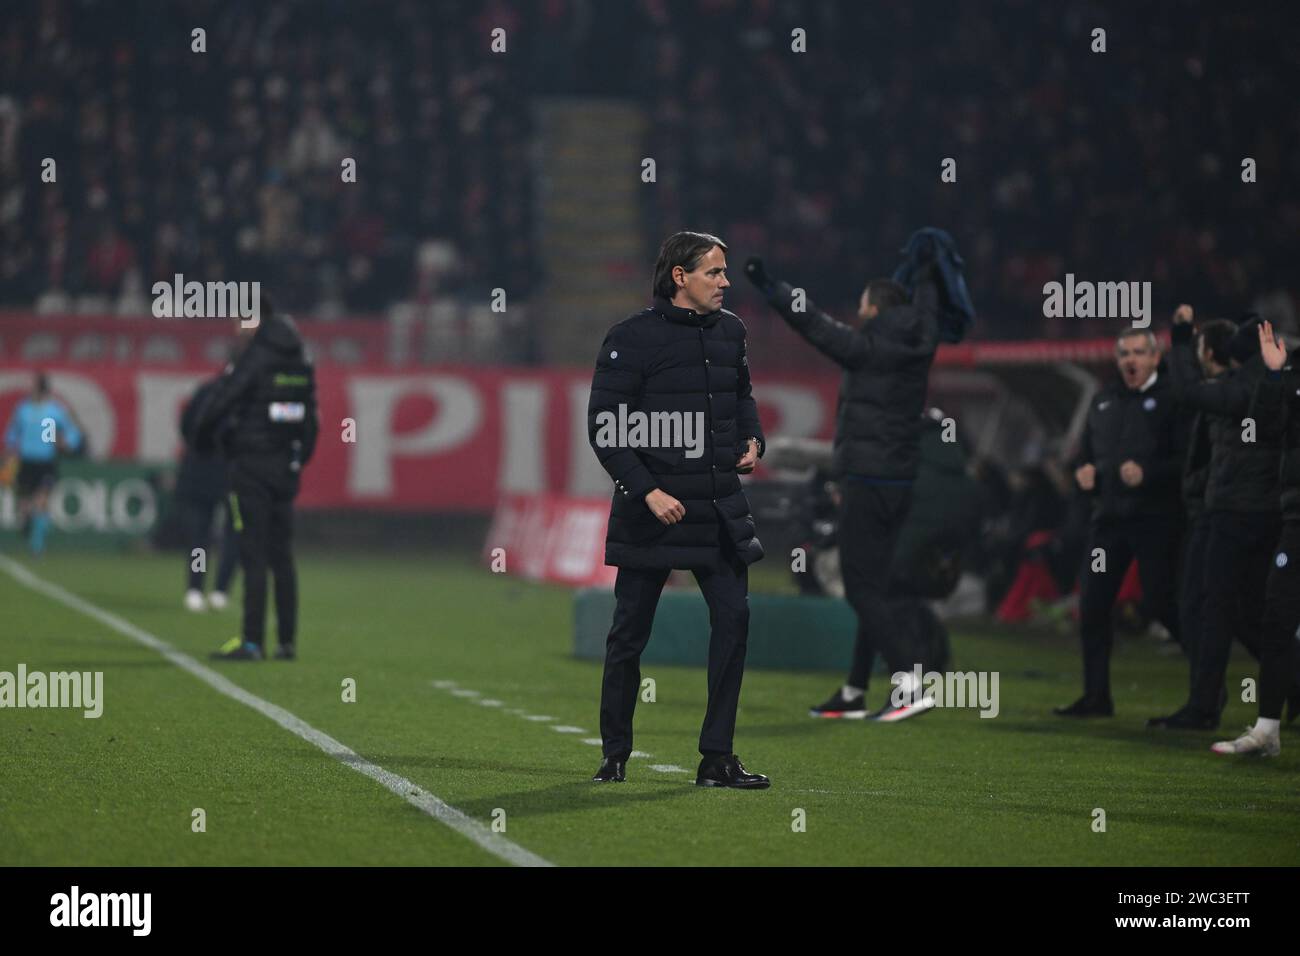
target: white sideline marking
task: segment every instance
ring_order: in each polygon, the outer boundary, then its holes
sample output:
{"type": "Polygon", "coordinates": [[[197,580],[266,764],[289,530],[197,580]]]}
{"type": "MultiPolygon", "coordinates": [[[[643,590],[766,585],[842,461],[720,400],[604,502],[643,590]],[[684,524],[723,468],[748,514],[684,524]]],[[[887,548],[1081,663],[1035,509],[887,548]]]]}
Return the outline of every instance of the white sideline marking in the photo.
{"type": "MultiPolygon", "coordinates": [[[[465,698],[481,697],[480,692],[467,689],[457,689],[458,685],[455,681],[447,679],[430,680],[430,685],[438,689],[447,690],[454,696],[465,698]]],[[[536,722],[549,722],[557,719],[547,715],[530,715],[524,710],[514,707],[503,709],[503,713],[521,716],[526,720],[536,722]]],[[[550,728],[557,732],[571,734],[583,734],[588,732],[581,727],[557,724],[550,728]]],[[[678,772],[686,773],[690,771],[671,765],[659,765],[650,767],[664,772],[678,772]]],[[[628,758],[653,758],[652,754],[638,750],[633,750],[628,758]]],[[[603,746],[601,738],[582,738],[581,742],[588,745],[603,746]]],[[[496,706],[503,702],[481,699],[474,702],[484,705],[496,706]]]]}
{"type": "Polygon", "coordinates": [[[499,707],[503,706],[503,702],[498,700],[490,699],[481,699],[476,702],[481,706],[490,707],[499,707]]]}
{"type": "Polygon", "coordinates": [[[651,764],[649,769],[663,773],[688,773],[689,771],[676,765],[666,764],[651,764]]]}
{"type": "Polygon", "coordinates": [[[349,748],[290,712],[251,693],[155,636],[59,587],[38,577],[6,555],[0,553],[0,568],[19,583],[95,620],[155,651],[215,690],[253,709],[358,772],[376,781],[395,794],[502,860],[519,866],[550,866],[554,865],[502,836],[412,782],[365,759],[349,748]]]}

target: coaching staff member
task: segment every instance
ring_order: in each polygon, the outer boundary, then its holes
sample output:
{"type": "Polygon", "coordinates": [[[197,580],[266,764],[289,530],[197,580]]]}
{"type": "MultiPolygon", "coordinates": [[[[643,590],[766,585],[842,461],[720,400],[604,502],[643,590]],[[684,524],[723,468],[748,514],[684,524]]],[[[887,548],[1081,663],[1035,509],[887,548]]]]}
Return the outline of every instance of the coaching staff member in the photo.
{"type": "Polygon", "coordinates": [[[764,446],[747,365],[745,328],[738,316],[721,308],[727,281],[726,245],[714,235],[680,231],[664,241],[655,267],[652,305],[617,324],[606,335],[596,362],[588,409],[589,437],[598,459],[615,482],[604,555],[607,564],[617,567],[615,612],[607,642],[600,710],[604,760],[593,780],[622,782],[633,745],[632,720],[640,684],[639,658],[648,641],[660,593],[672,569],[691,569],[711,614],[707,706],[699,740],[697,785],[755,789],[769,787],[768,777],[748,772],[733,752],[733,737],[748,637],[747,567],[764,555],[737,474],[751,471],[764,446]],[[622,448],[603,437],[598,423],[604,412],[618,415],[620,405],[628,412],[673,413],[704,423],[702,454],[688,455],[685,448],[622,448]]]}
{"type": "Polygon", "coordinates": [[[1192,307],[1184,305],[1176,311],[1171,335],[1170,378],[1177,397],[1188,407],[1211,416],[1212,451],[1205,498],[1209,524],[1203,570],[1203,617],[1197,653],[1193,661],[1192,687],[1186,704],[1158,725],[1168,728],[1201,730],[1217,728],[1226,699],[1225,677],[1234,636],[1257,658],[1268,574],[1279,534],[1281,433],[1248,421],[1256,385],[1267,373],[1259,349],[1258,319],[1243,322],[1229,342],[1230,371],[1215,378],[1204,378],[1191,348],[1192,307]]]}
{"type": "Polygon", "coordinates": [[[1175,587],[1181,539],[1180,482],[1190,426],[1172,393],[1171,382],[1159,373],[1160,353],[1155,337],[1147,330],[1130,328],[1118,336],[1115,355],[1122,380],[1101,390],[1091,401],[1074,476],[1079,487],[1092,498],[1091,524],[1081,577],[1080,609],[1084,680],[1084,695],[1071,705],[1054,709],[1055,714],[1067,717],[1112,716],[1113,708],[1109,678],[1113,605],[1131,560],[1137,560],[1147,615],[1160,621],[1177,640],[1180,632],[1175,587]]]}
{"type": "Polygon", "coordinates": [[[1286,366],[1286,346],[1275,339],[1271,323],[1264,321],[1257,327],[1262,360],[1268,370],[1257,384],[1251,412],[1261,430],[1279,437],[1283,446],[1280,474],[1282,527],[1267,580],[1260,653],[1259,710],[1257,722],[1236,740],[1218,742],[1210,748],[1219,754],[1255,754],[1274,757],[1280,753],[1280,726],[1284,701],[1290,692],[1288,720],[1296,718],[1296,696],[1293,688],[1297,654],[1296,632],[1300,627],[1300,369],[1286,366]]]}
{"type": "Polygon", "coordinates": [[[315,450],[318,428],[314,373],[292,319],[275,313],[264,296],[256,328],[246,329],[236,320],[239,335],[245,343],[241,353],[195,413],[196,447],[209,446],[219,425],[224,436],[222,451],[229,463],[230,515],[240,536],[240,559],[245,578],[242,634],[234,638],[211,656],[233,660],[262,660],[264,653],[267,566],[274,576],[279,646],[275,657],[286,660],[294,659],[297,618],[297,582],[291,547],[293,517],[292,505],[298,491],[301,471],[315,450]]]}
{"type": "MultiPolygon", "coordinates": [[[[858,620],[852,667],[846,684],[810,712],[817,717],[867,717],[865,695],[875,655],[881,651],[892,672],[909,673],[912,663],[897,645],[900,629],[891,617],[887,589],[891,562],[900,529],[910,509],[913,482],[917,474],[922,418],[930,368],[938,345],[937,286],[931,278],[920,282],[910,303],[903,287],[890,279],[871,279],[860,298],[857,327],[838,322],[804,298],[797,308],[795,291],[788,283],[771,280],[761,259],[751,258],[745,271],[787,323],[812,345],[843,368],[833,445],[833,466],[842,488],[839,546],[846,596],[858,620]]],[[[901,707],[888,706],[877,716],[898,719],[925,711],[931,702],[919,695],[901,707]]]]}
{"type": "MultiPolygon", "coordinates": [[[[1205,552],[1209,537],[1210,523],[1205,504],[1205,495],[1209,477],[1213,442],[1226,420],[1197,410],[1193,416],[1181,482],[1185,519],[1185,528],[1179,594],[1180,641],[1189,662],[1189,695],[1197,656],[1201,643],[1204,609],[1205,552]]],[[[1206,379],[1214,379],[1228,373],[1230,367],[1229,344],[1236,331],[1236,326],[1228,320],[1216,319],[1198,325],[1195,333],[1196,355],[1206,379]]],[[[1177,713],[1148,719],[1147,727],[1167,727],[1181,719],[1177,713]]]]}

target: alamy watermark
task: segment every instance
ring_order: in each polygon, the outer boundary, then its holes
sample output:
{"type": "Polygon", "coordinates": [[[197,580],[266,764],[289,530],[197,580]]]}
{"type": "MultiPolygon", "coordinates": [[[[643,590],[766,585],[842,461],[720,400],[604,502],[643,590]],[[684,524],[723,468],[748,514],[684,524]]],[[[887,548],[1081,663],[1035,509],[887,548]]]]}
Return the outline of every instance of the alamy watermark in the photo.
{"type": "Polygon", "coordinates": [[[639,410],[629,411],[626,404],[619,403],[617,413],[608,410],[599,412],[596,417],[597,431],[595,442],[600,448],[685,448],[685,458],[696,459],[702,457],[704,446],[705,417],[703,412],[686,413],[679,411],[670,412],[658,411],[647,413],[639,410]]]}
{"type": "Polygon", "coordinates": [[[103,713],[103,672],[28,672],[26,665],[19,663],[16,673],[0,670],[0,708],[64,708],[83,709],[85,718],[98,719],[103,713]]]}
{"type": "Polygon", "coordinates": [[[151,892],[114,893],[82,893],[77,885],[73,885],[68,893],[56,893],[51,898],[50,926],[58,927],[130,927],[134,936],[148,936],[151,931],[151,892]]]}
{"type": "Polygon", "coordinates": [[[153,295],[152,314],[158,318],[198,317],[203,318],[239,318],[243,328],[255,328],[260,320],[260,282],[213,282],[185,281],[183,274],[177,272],[171,282],[159,281],[154,283],[151,290],[153,295]]]}
{"type": "Polygon", "coordinates": [[[923,672],[919,663],[910,671],[898,671],[891,676],[893,687],[890,697],[893,707],[906,707],[918,698],[929,698],[935,708],[979,708],[981,718],[994,718],[1000,713],[999,672],[923,672]]]}
{"type": "Polygon", "coordinates": [[[1106,282],[1076,281],[1073,273],[1067,273],[1064,284],[1053,280],[1043,286],[1044,303],[1043,316],[1049,318],[1131,318],[1133,328],[1148,328],[1151,321],[1151,282],[1106,282]]]}

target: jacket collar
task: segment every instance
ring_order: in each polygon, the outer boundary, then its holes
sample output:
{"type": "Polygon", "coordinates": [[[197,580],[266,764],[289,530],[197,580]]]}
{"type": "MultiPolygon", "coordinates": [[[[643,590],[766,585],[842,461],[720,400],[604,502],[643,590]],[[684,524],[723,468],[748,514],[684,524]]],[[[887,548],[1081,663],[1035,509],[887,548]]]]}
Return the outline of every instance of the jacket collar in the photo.
{"type": "Polygon", "coordinates": [[[668,300],[657,295],[654,299],[652,309],[670,322],[697,327],[709,327],[716,323],[722,315],[722,311],[718,310],[702,315],[697,313],[690,309],[675,306],[668,300]]]}

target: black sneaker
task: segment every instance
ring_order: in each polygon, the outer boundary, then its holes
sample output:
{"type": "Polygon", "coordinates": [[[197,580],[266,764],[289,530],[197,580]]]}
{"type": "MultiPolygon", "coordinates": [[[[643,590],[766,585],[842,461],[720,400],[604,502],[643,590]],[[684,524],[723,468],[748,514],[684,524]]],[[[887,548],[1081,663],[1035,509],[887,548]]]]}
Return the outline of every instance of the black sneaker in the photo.
{"type": "Polygon", "coordinates": [[[743,766],[735,754],[719,756],[706,756],[702,758],[697,773],[696,786],[721,787],[739,789],[764,789],[770,786],[770,779],[764,775],[750,773],[743,766]]]}
{"type": "Polygon", "coordinates": [[[1053,713],[1058,716],[1083,718],[1090,717],[1109,717],[1114,715],[1113,702],[1108,698],[1094,698],[1082,697],[1069,706],[1054,708],[1053,713]]]}
{"type": "Polygon", "coordinates": [[[278,645],[276,652],[275,650],[274,659],[282,661],[292,661],[296,659],[296,651],[294,643],[283,644],[283,643],[278,645]]]}
{"type": "Polygon", "coordinates": [[[244,641],[238,637],[233,637],[218,650],[211,653],[210,658],[220,660],[259,661],[265,659],[261,646],[252,642],[244,641]]]}
{"type": "Polygon", "coordinates": [[[844,698],[842,688],[837,690],[826,702],[810,709],[809,714],[815,718],[850,719],[866,719],[868,712],[865,702],[865,695],[861,695],[851,698],[844,698]]]}

